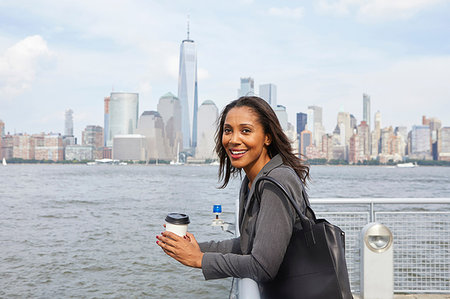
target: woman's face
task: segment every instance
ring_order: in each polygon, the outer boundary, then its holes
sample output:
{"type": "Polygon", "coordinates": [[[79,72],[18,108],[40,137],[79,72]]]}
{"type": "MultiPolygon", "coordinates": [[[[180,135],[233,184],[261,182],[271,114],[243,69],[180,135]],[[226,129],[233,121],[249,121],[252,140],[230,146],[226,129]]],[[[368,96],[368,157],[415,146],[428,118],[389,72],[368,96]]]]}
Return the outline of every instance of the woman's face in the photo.
{"type": "Polygon", "coordinates": [[[228,113],[224,123],[222,139],[222,144],[227,153],[233,167],[244,169],[248,177],[252,180],[270,159],[267,151],[267,147],[271,141],[269,134],[265,134],[264,129],[259,121],[256,113],[249,107],[244,106],[232,108],[228,113]]]}

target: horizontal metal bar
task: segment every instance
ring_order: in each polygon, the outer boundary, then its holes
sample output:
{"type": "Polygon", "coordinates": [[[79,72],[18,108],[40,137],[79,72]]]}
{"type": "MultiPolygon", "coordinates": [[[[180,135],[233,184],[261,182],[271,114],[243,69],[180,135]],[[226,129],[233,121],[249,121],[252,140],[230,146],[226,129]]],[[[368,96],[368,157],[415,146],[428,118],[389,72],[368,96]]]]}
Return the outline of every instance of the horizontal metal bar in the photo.
{"type": "Polygon", "coordinates": [[[309,201],[313,204],[368,204],[372,203],[379,204],[450,204],[450,198],[309,198],[309,201]]]}

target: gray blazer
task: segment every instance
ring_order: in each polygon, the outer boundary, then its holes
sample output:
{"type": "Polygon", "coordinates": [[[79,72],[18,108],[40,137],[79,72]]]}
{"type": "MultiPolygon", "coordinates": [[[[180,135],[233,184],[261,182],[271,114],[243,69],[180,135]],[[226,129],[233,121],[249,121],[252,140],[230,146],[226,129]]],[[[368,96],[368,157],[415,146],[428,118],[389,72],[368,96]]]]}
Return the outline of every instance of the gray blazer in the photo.
{"type": "MultiPolygon", "coordinates": [[[[291,237],[296,217],[294,209],[278,188],[272,184],[266,181],[261,182],[260,187],[262,191],[261,202],[257,202],[254,196],[254,185],[248,190],[249,179],[245,177],[242,183],[239,198],[240,210],[239,221],[241,237],[218,242],[214,241],[199,243],[201,251],[205,253],[202,260],[202,271],[205,279],[215,279],[229,277],[250,278],[258,282],[266,282],[271,280],[275,277],[282,262],[291,237]]],[[[300,207],[303,212],[306,206],[302,193],[302,184],[298,176],[292,168],[283,164],[281,156],[277,155],[270,160],[257,175],[255,181],[262,176],[269,176],[274,178],[282,184],[292,197],[298,201],[300,207]]]]}

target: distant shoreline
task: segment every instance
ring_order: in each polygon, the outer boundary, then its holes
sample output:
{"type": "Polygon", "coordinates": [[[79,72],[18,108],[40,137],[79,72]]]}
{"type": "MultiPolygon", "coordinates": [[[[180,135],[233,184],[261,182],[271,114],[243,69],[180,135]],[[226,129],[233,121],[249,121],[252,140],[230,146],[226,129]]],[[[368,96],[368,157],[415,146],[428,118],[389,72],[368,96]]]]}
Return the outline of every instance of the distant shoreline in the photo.
{"type": "MultiPolygon", "coordinates": [[[[348,162],[341,160],[321,161],[315,160],[308,160],[305,162],[311,166],[369,166],[392,167],[397,167],[397,164],[409,163],[413,163],[415,167],[422,167],[426,166],[439,167],[450,167],[450,161],[421,160],[410,160],[399,163],[390,162],[385,164],[379,163],[378,161],[374,160],[364,163],[350,164],[348,162]]],[[[35,164],[68,165],[86,165],[91,162],[96,162],[91,160],[81,161],[71,161],[67,160],[59,161],[37,160],[9,159],[11,160],[6,160],[7,164],[13,165],[14,164],[35,164]]],[[[124,162],[128,165],[166,165],[171,166],[170,161],[160,160],[158,162],[154,160],[150,160],[149,162],[143,161],[119,161],[124,162]]],[[[211,166],[211,160],[204,163],[187,163],[180,166],[211,166]]],[[[102,163],[97,164],[102,166],[102,163]]]]}

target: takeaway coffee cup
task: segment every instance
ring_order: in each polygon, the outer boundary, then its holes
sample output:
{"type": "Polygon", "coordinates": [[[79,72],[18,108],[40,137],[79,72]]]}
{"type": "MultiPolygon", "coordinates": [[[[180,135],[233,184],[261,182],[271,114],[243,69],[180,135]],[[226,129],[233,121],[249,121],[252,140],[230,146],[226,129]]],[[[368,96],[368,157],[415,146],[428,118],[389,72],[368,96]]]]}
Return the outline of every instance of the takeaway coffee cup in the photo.
{"type": "Polygon", "coordinates": [[[188,225],[190,222],[189,218],[190,217],[185,214],[177,213],[169,213],[166,217],[165,219],[166,223],[166,231],[169,231],[174,233],[181,237],[185,236],[187,231],[188,225]]]}

